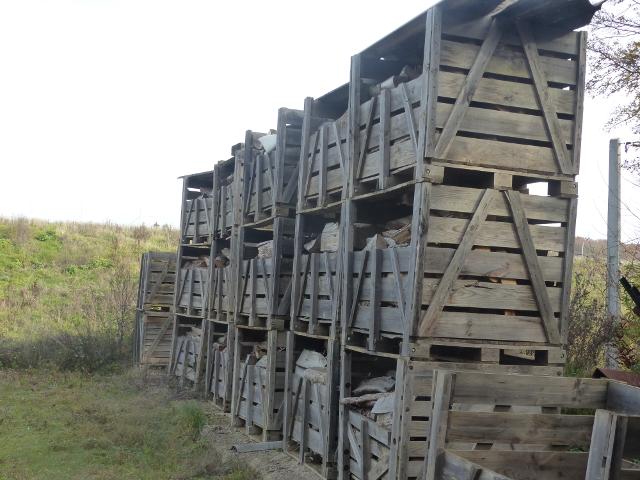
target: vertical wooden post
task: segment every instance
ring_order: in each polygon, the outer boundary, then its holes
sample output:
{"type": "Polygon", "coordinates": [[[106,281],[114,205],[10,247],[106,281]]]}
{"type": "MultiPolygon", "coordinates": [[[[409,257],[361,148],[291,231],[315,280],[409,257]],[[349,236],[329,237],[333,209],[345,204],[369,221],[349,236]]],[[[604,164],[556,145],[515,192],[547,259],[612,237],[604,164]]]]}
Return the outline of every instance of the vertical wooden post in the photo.
{"type": "Polygon", "coordinates": [[[579,43],[578,66],[576,89],[576,102],[572,144],[573,146],[572,155],[573,173],[578,175],[580,166],[581,143],[584,107],[584,96],[586,81],[587,47],[587,32],[583,31],[579,33],[579,43]]]}
{"type": "Polygon", "coordinates": [[[389,186],[390,168],[390,153],[391,103],[391,95],[389,90],[383,89],[380,94],[380,123],[379,146],[380,169],[379,170],[378,189],[383,190],[389,186]]]}
{"type": "Polygon", "coordinates": [[[295,345],[295,335],[293,331],[288,331],[286,334],[286,353],[285,388],[283,408],[284,408],[283,431],[283,449],[286,451],[290,438],[290,432],[294,431],[292,423],[296,420],[292,415],[293,411],[293,400],[292,396],[293,392],[293,377],[295,369],[294,347],[295,345]]]}
{"type": "MultiPolygon", "coordinates": [[[[350,450],[351,448],[348,434],[349,428],[348,416],[349,408],[347,405],[339,405],[339,428],[338,451],[338,472],[340,480],[348,480],[351,478],[350,471],[350,450]]],[[[344,398],[351,396],[352,387],[351,378],[352,352],[345,349],[342,345],[341,350],[340,392],[340,396],[344,398]]],[[[343,329],[343,339],[345,334],[345,329],[343,329]]]]}
{"type": "Polygon", "coordinates": [[[294,248],[294,253],[292,278],[290,318],[292,331],[294,328],[294,324],[297,318],[299,301],[300,297],[302,294],[302,271],[301,273],[302,266],[303,248],[304,238],[305,218],[304,214],[297,214],[295,221],[294,248]]]}
{"type": "MultiPolygon", "coordinates": [[[[442,13],[440,6],[435,6],[427,11],[424,56],[422,77],[421,114],[419,126],[419,146],[418,150],[422,159],[433,157],[435,146],[435,139],[436,117],[441,36],[442,13]]],[[[415,172],[415,180],[422,181],[424,172],[424,162],[417,161],[415,172]]]]}
{"type": "Polygon", "coordinates": [[[352,200],[347,200],[342,205],[341,209],[340,232],[340,253],[343,262],[342,269],[342,286],[341,299],[342,303],[341,308],[342,316],[341,314],[342,337],[343,345],[347,344],[347,340],[349,329],[346,323],[352,307],[353,279],[351,272],[353,269],[353,259],[354,237],[355,236],[354,225],[356,221],[356,203],[352,200]]]}
{"type": "Polygon", "coordinates": [[[274,413],[275,403],[276,369],[277,365],[278,339],[279,335],[285,335],[285,333],[275,330],[269,330],[267,336],[267,358],[266,375],[265,388],[263,397],[264,417],[263,422],[265,431],[274,429],[275,417],[274,413]]]}
{"type": "Polygon", "coordinates": [[[349,186],[348,199],[356,195],[356,185],[355,181],[357,174],[357,163],[360,156],[360,120],[362,87],[361,82],[361,58],[358,53],[351,58],[351,68],[349,88],[349,96],[347,140],[348,148],[348,171],[349,186]]]}
{"type": "Polygon", "coordinates": [[[313,97],[307,97],[304,102],[304,113],[302,125],[302,131],[301,148],[299,168],[297,210],[298,212],[304,210],[306,203],[305,198],[306,177],[310,175],[309,168],[309,155],[311,128],[311,118],[313,107],[313,97]]]}
{"type": "Polygon", "coordinates": [[[275,215],[277,205],[282,202],[284,165],[286,152],[287,126],[288,109],[283,107],[278,110],[277,131],[277,142],[275,151],[274,174],[271,178],[274,178],[274,185],[271,186],[273,195],[272,215],[275,215]]]}
{"type": "Polygon", "coordinates": [[[407,300],[401,355],[410,356],[410,344],[411,336],[415,335],[420,319],[422,300],[422,290],[426,252],[432,184],[427,182],[417,182],[415,186],[413,205],[413,215],[411,245],[411,260],[408,275],[408,286],[412,290],[407,296],[407,300]]]}

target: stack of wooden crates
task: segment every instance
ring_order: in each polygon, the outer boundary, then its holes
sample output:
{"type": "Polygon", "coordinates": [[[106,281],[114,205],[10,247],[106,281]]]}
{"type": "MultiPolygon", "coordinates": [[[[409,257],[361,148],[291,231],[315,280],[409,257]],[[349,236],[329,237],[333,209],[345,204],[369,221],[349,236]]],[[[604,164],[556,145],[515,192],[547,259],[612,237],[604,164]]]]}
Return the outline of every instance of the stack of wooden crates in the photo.
{"type": "Polygon", "coordinates": [[[231,159],[217,163],[213,171],[184,177],[183,211],[176,272],[171,372],[203,384],[216,405],[230,413],[232,424],[267,442],[283,441],[283,447],[325,478],[370,480],[423,478],[428,452],[433,378],[435,370],[562,377],[567,331],[575,229],[585,73],[586,33],[572,30],[588,23],[596,9],[589,2],[469,0],[444,0],[351,59],[350,82],[318,98],[306,98],[303,111],[280,108],[272,148],[265,134],[248,131],[243,142],[233,146],[231,159]]]}

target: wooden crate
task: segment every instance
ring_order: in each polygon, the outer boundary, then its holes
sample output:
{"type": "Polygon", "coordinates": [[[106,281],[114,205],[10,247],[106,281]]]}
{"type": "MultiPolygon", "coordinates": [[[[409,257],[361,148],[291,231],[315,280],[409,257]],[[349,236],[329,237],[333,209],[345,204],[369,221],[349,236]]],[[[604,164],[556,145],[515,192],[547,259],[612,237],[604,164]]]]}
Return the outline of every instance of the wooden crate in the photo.
{"type": "Polygon", "coordinates": [[[136,317],[136,334],[135,347],[136,365],[142,368],[162,368],[166,369],[169,364],[171,353],[174,314],[168,312],[142,311],[138,310],[136,317]]]}
{"type": "Polygon", "coordinates": [[[295,331],[338,338],[337,330],[339,324],[341,289],[343,276],[342,255],[342,245],[329,238],[325,241],[325,237],[331,237],[327,233],[323,238],[323,233],[328,226],[339,225],[339,233],[344,227],[340,222],[340,213],[335,207],[331,209],[324,209],[321,214],[309,214],[299,213],[296,217],[296,227],[294,241],[294,256],[292,286],[291,328],[295,331]],[[309,249],[316,253],[309,253],[309,249]]]}
{"type": "Polygon", "coordinates": [[[214,171],[200,173],[183,176],[183,198],[182,205],[181,238],[180,243],[186,245],[197,245],[210,244],[214,235],[214,197],[216,188],[214,182],[214,171]]]}
{"type": "Polygon", "coordinates": [[[336,452],[338,435],[336,419],[338,412],[337,408],[339,373],[339,340],[317,337],[288,332],[287,337],[287,379],[285,389],[285,408],[283,432],[286,451],[324,478],[337,478],[337,461],[336,452]],[[306,375],[307,370],[318,372],[315,366],[324,364],[324,376],[312,376],[306,375]],[[325,382],[317,381],[323,377],[325,382]]]}
{"type": "Polygon", "coordinates": [[[560,347],[566,339],[575,228],[576,199],[529,195],[513,190],[486,189],[422,182],[398,191],[403,196],[372,200],[348,201],[342,219],[348,227],[346,245],[353,244],[353,226],[356,222],[377,223],[411,212],[409,247],[354,251],[348,256],[342,309],[349,344],[366,345],[370,350],[392,348],[406,356],[412,356],[411,343],[421,339],[441,339],[443,343],[463,340],[487,344],[498,343],[531,346],[560,347]]]}
{"type": "Polygon", "coordinates": [[[284,108],[279,108],[278,113],[276,149],[267,154],[264,150],[253,155],[245,157],[243,202],[242,209],[245,225],[264,222],[275,216],[291,216],[295,214],[296,192],[298,181],[303,111],[284,108]]]}
{"type": "Polygon", "coordinates": [[[235,319],[236,325],[272,329],[283,329],[288,326],[293,258],[293,237],[295,229],[295,220],[276,216],[271,225],[266,225],[259,228],[242,227],[238,262],[239,268],[236,295],[235,319]],[[259,247],[264,242],[271,242],[271,258],[257,258],[259,247]]]}
{"type": "Polygon", "coordinates": [[[207,316],[207,309],[210,293],[210,284],[209,280],[211,275],[211,247],[196,247],[183,245],[179,247],[178,255],[180,267],[178,271],[176,282],[174,305],[175,312],[181,315],[192,316],[203,318],[207,316]],[[207,261],[210,265],[205,265],[207,261]]]}
{"type": "Polygon", "coordinates": [[[302,130],[302,139],[299,182],[297,186],[299,192],[297,210],[298,212],[321,209],[346,199],[348,195],[349,156],[347,140],[347,121],[348,85],[344,86],[317,99],[310,98],[305,99],[304,116],[302,130]]]}
{"type": "MultiPolygon", "coordinates": [[[[432,403],[431,399],[432,381],[434,370],[507,373],[522,373],[539,376],[557,376],[562,374],[562,367],[534,366],[514,366],[471,363],[417,361],[390,354],[371,354],[364,350],[346,346],[342,351],[341,386],[341,399],[351,396],[351,392],[365,379],[384,375],[391,371],[395,376],[395,394],[390,401],[392,416],[391,426],[381,426],[377,419],[373,420],[349,405],[340,405],[339,466],[340,478],[349,479],[377,478],[382,479],[420,479],[426,451],[432,403]]],[[[468,406],[459,408],[475,409],[468,406]]]]}
{"type": "Polygon", "coordinates": [[[176,263],[176,254],[172,252],[146,252],[142,254],[137,301],[137,309],[143,311],[159,311],[168,312],[172,311],[174,302],[175,277],[176,263]]]}
{"type": "MultiPolygon", "coordinates": [[[[245,154],[245,143],[240,143],[233,146],[231,150],[232,157],[225,161],[218,162],[214,167],[214,172],[213,213],[213,229],[215,237],[219,239],[227,239],[233,235],[235,228],[242,224],[242,201],[245,154]]],[[[244,139],[252,144],[253,138],[249,136],[244,139]]]]}
{"type": "Polygon", "coordinates": [[[429,435],[431,439],[422,469],[426,479],[441,479],[447,470],[447,478],[468,480],[470,471],[475,471],[475,478],[507,479],[562,478],[567,479],[640,478],[640,470],[630,468],[623,458],[631,459],[640,457],[640,389],[614,381],[572,378],[539,378],[517,375],[488,375],[437,371],[434,376],[432,393],[433,405],[429,435]],[[496,408],[491,412],[456,411],[451,405],[470,402],[487,405],[507,405],[512,407],[496,408]],[[543,407],[542,412],[522,414],[517,407],[543,407]],[[459,450],[457,443],[476,445],[473,449],[459,450]]]}
{"type": "Polygon", "coordinates": [[[231,408],[233,377],[235,338],[236,328],[231,324],[214,321],[208,323],[206,342],[207,357],[206,361],[205,384],[206,397],[211,399],[213,403],[224,412],[230,412],[231,408]],[[224,338],[224,342],[220,342],[220,338],[224,338]]]}
{"type": "Polygon", "coordinates": [[[236,329],[233,377],[233,387],[231,413],[232,426],[239,427],[244,426],[247,435],[259,435],[262,442],[281,440],[284,415],[283,403],[285,394],[286,360],[286,332],[275,330],[259,330],[240,327],[236,329]],[[266,341],[266,354],[257,363],[251,355],[256,345],[264,344],[266,341]]]}
{"type": "MultiPolygon", "coordinates": [[[[579,163],[586,61],[586,32],[571,32],[573,26],[550,27],[552,20],[547,16],[533,29],[519,13],[519,22],[498,15],[475,18],[466,11],[464,15],[454,14],[447,6],[435,5],[421,16],[352,58],[349,112],[349,130],[360,134],[350,139],[349,159],[352,163],[350,179],[352,195],[388,188],[413,178],[419,181],[430,175],[428,165],[455,165],[499,171],[524,172],[542,177],[571,179],[578,172],[579,163]],[[413,75],[400,77],[407,66],[421,76],[412,80],[413,75]]],[[[585,14],[582,23],[588,23],[589,16],[585,14]]]]}
{"type": "Polygon", "coordinates": [[[207,335],[208,322],[201,319],[186,316],[174,315],[173,330],[169,373],[178,378],[182,385],[185,379],[197,385],[201,378],[206,361],[205,339],[207,335]]]}

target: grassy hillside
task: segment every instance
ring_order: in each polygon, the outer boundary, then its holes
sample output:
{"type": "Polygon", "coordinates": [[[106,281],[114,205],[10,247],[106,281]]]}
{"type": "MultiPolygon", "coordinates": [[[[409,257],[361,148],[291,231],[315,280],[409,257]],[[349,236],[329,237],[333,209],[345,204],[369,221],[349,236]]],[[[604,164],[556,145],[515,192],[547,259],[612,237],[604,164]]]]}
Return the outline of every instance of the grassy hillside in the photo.
{"type": "Polygon", "coordinates": [[[169,227],[125,227],[109,223],[105,224],[66,222],[51,223],[22,217],[9,219],[0,217],[0,366],[19,367],[33,367],[52,364],[64,369],[91,371],[114,369],[129,361],[137,287],[140,253],[150,250],[175,251],[178,240],[178,231],[169,227]]]}

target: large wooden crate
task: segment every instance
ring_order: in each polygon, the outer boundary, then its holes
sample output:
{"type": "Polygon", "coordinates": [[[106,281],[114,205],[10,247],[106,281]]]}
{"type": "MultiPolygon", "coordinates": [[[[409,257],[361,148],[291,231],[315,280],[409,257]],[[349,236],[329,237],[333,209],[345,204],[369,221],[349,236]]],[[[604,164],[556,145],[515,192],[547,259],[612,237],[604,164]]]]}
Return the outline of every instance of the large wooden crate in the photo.
{"type": "Polygon", "coordinates": [[[404,356],[423,356],[432,345],[464,342],[509,345],[548,347],[558,349],[566,340],[576,209],[576,199],[529,195],[513,190],[498,190],[422,182],[398,191],[403,195],[374,202],[370,200],[349,201],[341,220],[346,221],[350,238],[346,242],[351,251],[347,261],[342,311],[350,344],[367,346],[372,351],[389,344],[404,356]],[[357,222],[382,223],[410,212],[411,224],[405,227],[410,237],[407,247],[353,251],[353,225],[357,222]],[[416,354],[416,345],[423,341],[429,344],[416,354]]]}
{"type": "Polygon", "coordinates": [[[183,245],[179,248],[178,257],[180,267],[177,272],[175,295],[174,304],[175,312],[181,315],[191,316],[203,318],[207,316],[207,310],[210,293],[211,262],[211,247],[196,247],[183,245]]]}
{"type": "Polygon", "coordinates": [[[231,412],[233,377],[235,337],[236,328],[231,324],[214,321],[208,323],[206,342],[206,349],[207,353],[205,379],[205,387],[206,397],[211,399],[213,404],[225,412],[231,412]]]}
{"type": "Polygon", "coordinates": [[[233,380],[232,404],[231,408],[232,426],[245,428],[247,435],[260,435],[262,442],[281,440],[284,415],[283,405],[285,394],[286,360],[286,332],[275,330],[259,330],[240,327],[236,329],[233,380]],[[259,359],[252,355],[255,349],[259,349],[265,354],[259,359]]]}
{"type": "Polygon", "coordinates": [[[205,341],[207,334],[208,322],[204,320],[187,316],[175,315],[173,325],[172,343],[170,361],[170,375],[177,377],[182,385],[185,379],[197,385],[200,381],[206,364],[206,356],[205,341]]]}
{"type": "Polygon", "coordinates": [[[173,310],[174,299],[176,261],[176,254],[172,252],[146,252],[142,254],[137,301],[137,309],[143,311],[158,311],[169,312],[173,310]]]}
{"type": "Polygon", "coordinates": [[[318,99],[309,98],[305,100],[304,118],[302,130],[302,139],[299,182],[297,187],[299,192],[297,212],[321,209],[346,199],[348,194],[349,154],[347,140],[347,102],[348,90],[346,85],[318,99]]]}
{"type": "Polygon", "coordinates": [[[430,165],[457,165],[475,169],[521,172],[545,178],[572,180],[579,168],[586,58],[586,32],[572,32],[570,27],[546,27],[553,22],[548,18],[533,28],[522,15],[518,22],[500,15],[475,18],[467,12],[463,15],[451,13],[447,6],[435,5],[421,16],[352,58],[350,89],[349,129],[355,133],[349,149],[351,194],[355,195],[388,188],[414,178],[419,181],[432,175],[430,165]],[[419,75],[400,76],[407,72],[408,66],[419,75]]]}
{"type": "Polygon", "coordinates": [[[136,365],[142,368],[162,368],[166,369],[169,364],[172,344],[174,314],[167,312],[145,311],[138,310],[136,316],[136,336],[135,345],[136,365]]]}
{"type": "Polygon", "coordinates": [[[296,217],[296,228],[294,240],[294,255],[291,304],[291,329],[298,332],[304,332],[315,335],[322,335],[337,338],[338,334],[341,290],[343,274],[340,234],[344,227],[340,220],[339,207],[335,206],[331,209],[324,209],[321,214],[298,213],[296,217]]]}
{"type": "MultiPolygon", "coordinates": [[[[521,373],[539,376],[557,376],[562,374],[562,367],[492,365],[469,363],[416,361],[390,354],[371,354],[362,349],[356,349],[346,346],[341,354],[340,421],[339,468],[340,478],[361,480],[365,478],[392,479],[420,479],[427,449],[432,404],[431,395],[434,370],[504,373],[521,373]],[[391,396],[384,412],[377,415],[375,419],[365,410],[342,404],[363,380],[387,375],[395,375],[395,393],[391,396]]],[[[456,408],[479,410],[470,404],[456,408]]]]}
{"type": "Polygon", "coordinates": [[[631,459],[640,457],[640,389],[613,381],[575,378],[538,378],[516,375],[483,375],[437,371],[434,376],[432,393],[433,405],[429,434],[430,442],[422,469],[426,479],[435,480],[444,477],[459,480],[468,479],[471,471],[475,472],[475,478],[512,479],[549,479],[553,478],[594,480],[608,478],[640,478],[640,470],[630,468],[623,458],[631,459]],[[510,406],[483,413],[456,410],[451,407],[457,403],[510,406]],[[517,407],[543,407],[542,412],[522,414],[517,407]],[[476,445],[474,449],[460,450],[452,441],[476,445]]]}
{"type": "Polygon", "coordinates": [[[287,341],[287,379],[285,389],[285,409],[283,431],[286,452],[291,454],[324,478],[337,478],[337,460],[336,453],[338,434],[336,419],[338,412],[337,408],[339,373],[339,340],[317,337],[288,332],[287,341]]]}
{"type": "Polygon", "coordinates": [[[275,149],[268,153],[264,151],[245,157],[243,204],[244,225],[264,222],[275,216],[291,216],[295,214],[296,194],[298,182],[303,111],[281,108],[278,111],[277,134],[277,140],[275,149]]]}
{"type": "Polygon", "coordinates": [[[216,188],[214,182],[214,171],[200,173],[183,176],[183,198],[182,207],[181,238],[180,243],[184,245],[188,244],[197,245],[210,244],[214,236],[214,197],[216,188]]]}
{"type": "Polygon", "coordinates": [[[295,230],[295,220],[276,216],[270,225],[265,225],[259,228],[242,227],[238,264],[239,268],[236,296],[235,319],[236,325],[273,329],[283,329],[288,322],[291,291],[291,284],[293,257],[293,237],[295,230]],[[255,258],[264,255],[271,258],[255,258]]]}
{"type": "Polygon", "coordinates": [[[214,166],[214,172],[213,177],[214,187],[212,208],[213,210],[213,223],[212,227],[216,238],[229,238],[232,234],[233,228],[241,224],[242,219],[240,215],[241,197],[243,181],[242,177],[244,170],[243,166],[244,148],[244,144],[237,144],[232,149],[232,153],[233,157],[228,160],[220,162],[214,166]]]}

